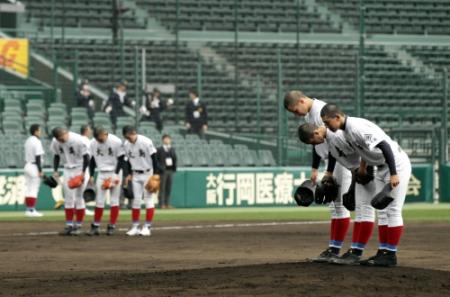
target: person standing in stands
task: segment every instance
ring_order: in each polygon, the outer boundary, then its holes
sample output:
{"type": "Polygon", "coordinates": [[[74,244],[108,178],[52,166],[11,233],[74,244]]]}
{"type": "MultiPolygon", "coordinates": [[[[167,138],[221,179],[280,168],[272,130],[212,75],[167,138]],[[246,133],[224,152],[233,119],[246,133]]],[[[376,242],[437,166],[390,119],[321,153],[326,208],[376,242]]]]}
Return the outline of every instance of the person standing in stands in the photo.
{"type": "Polygon", "coordinates": [[[161,113],[173,104],[173,100],[174,99],[170,98],[166,101],[161,99],[161,93],[158,88],[154,88],[152,93],[146,94],[146,100],[141,108],[141,112],[144,116],[142,120],[150,121],[154,122],[158,131],[161,132],[163,128],[163,122],[161,117],[161,113]]]}
{"type": "Polygon", "coordinates": [[[104,106],[103,110],[110,115],[113,125],[116,126],[117,121],[117,117],[126,115],[124,111],[124,106],[133,107],[135,106],[136,102],[132,100],[127,97],[127,81],[122,81],[117,83],[104,106]]]}
{"type": "Polygon", "coordinates": [[[187,132],[197,134],[202,138],[208,127],[208,116],[207,111],[206,104],[200,101],[198,93],[195,89],[190,89],[189,92],[190,101],[186,105],[185,113],[186,117],[186,124],[187,132]]]}
{"type": "Polygon", "coordinates": [[[173,207],[170,204],[170,199],[173,177],[174,173],[176,172],[177,166],[177,156],[174,149],[171,144],[171,137],[168,135],[163,135],[162,140],[164,144],[157,149],[157,160],[159,167],[161,171],[161,181],[159,195],[159,204],[162,209],[169,209],[173,207]]]}
{"type": "Polygon", "coordinates": [[[94,115],[95,109],[95,103],[92,94],[91,95],[89,84],[87,80],[85,80],[80,86],[78,90],[76,91],[75,96],[76,102],[78,107],[85,107],[87,111],[89,118],[91,118],[91,120],[94,115]]]}

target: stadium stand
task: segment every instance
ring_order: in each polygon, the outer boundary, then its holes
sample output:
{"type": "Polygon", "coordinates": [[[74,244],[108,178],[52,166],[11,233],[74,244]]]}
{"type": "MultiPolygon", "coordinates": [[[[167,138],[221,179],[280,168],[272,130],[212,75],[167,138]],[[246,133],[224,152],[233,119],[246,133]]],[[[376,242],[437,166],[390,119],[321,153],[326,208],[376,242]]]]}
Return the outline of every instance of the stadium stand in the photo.
{"type": "MultiPolygon", "coordinates": [[[[365,0],[365,20],[366,28],[368,33],[394,34],[432,34],[445,35],[450,33],[450,3],[445,0],[379,0],[365,0]]],[[[319,3],[324,4],[341,15],[343,19],[357,27],[359,23],[359,19],[358,0],[318,0],[319,3]]]]}
{"type": "MultiPolygon", "coordinates": [[[[242,0],[238,2],[238,9],[239,31],[246,31],[275,32],[293,32],[297,31],[297,7],[295,1],[289,0],[272,1],[242,0]]],[[[179,14],[180,12],[179,25],[180,30],[195,30],[230,31],[234,30],[234,22],[235,18],[234,5],[234,0],[189,0],[180,2],[179,14]]],[[[149,14],[159,20],[170,29],[174,29],[176,25],[176,0],[138,0],[137,3],[140,7],[146,8],[149,14]]],[[[328,20],[322,20],[319,14],[315,11],[309,11],[301,0],[299,9],[301,22],[300,23],[300,30],[303,32],[341,32],[341,28],[334,28],[328,20]]]]}
{"type": "MultiPolygon", "coordinates": [[[[69,27],[87,27],[102,28],[111,26],[112,12],[112,5],[113,1],[107,0],[94,0],[90,1],[82,0],[73,0],[69,1],[54,1],[55,5],[54,10],[54,25],[58,27],[63,25],[69,27]]],[[[43,0],[24,0],[22,1],[26,6],[27,13],[26,18],[28,22],[35,20],[38,26],[42,28],[50,26],[52,22],[52,12],[51,1],[43,0]]],[[[144,28],[146,24],[141,24],[135,19],[134,11],[130,11],[123,15],[123,25],[128,28],[144,28]]]]}

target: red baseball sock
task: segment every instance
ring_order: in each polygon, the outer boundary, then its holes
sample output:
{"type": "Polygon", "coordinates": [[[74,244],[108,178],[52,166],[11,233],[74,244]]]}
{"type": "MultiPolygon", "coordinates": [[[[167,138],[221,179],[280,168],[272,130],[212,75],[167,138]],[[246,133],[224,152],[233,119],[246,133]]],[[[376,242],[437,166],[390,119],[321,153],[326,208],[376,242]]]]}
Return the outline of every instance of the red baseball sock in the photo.
{"type": "Polygon", "coordinates": [[[361,222],[359,222],[355,221],[354,223],[352,237],[352,242],[355,243],[358,241],[359,236],[360,232],[361,222]]]}
{"type": "Polygon", "coordinates": [[[338,242],[343,242],[345,239],[345,237],[349,228],[350,222],[350,218],[338,218],[340,219],[335,219],[336,223],[335,235],[334,240],[338,242]]]}
{"type": "Polygon", "coordinates": [[[363,221],[361,224],[359,237],[357,242],[365,246],[369,240],[372,235],[373,230],[374,226],[374,222],[363,221]]]}
{"type": "Polygon", "coordinates": [[[140,219],[140,208],[133,208],[132,211],[132,222],[135,223],[139,223],[140,219]]]}
{"type": "Polygon", "coordinates": [[[99,225],[101,221],[103,214],[103,208],[96,207],[94,211],[94,224],[95,224],[99,225]]]}
{"type": "Polygon", "coordinates": [[[387,249],[391,251],[397,251],[397,247],[400,241],[403,231],[403,226],[398,226],[394,227],[388,227],[387,236],[387,249]]]}
{"type": "Polygon", "coordinates": [[[146,211],[146,223],[151,223],[153,219],[155,210],[154,208],[147,208],[146,211]]]}
{"type": "Polygon", "coordinates": [[[115,225],[117,221],[117,219],[119,215],[119,206],[111,206],[110,211],[110,224],[115,225]]]}
{"type": "Polygon", "coordinates": [[[25,204],[27,208],[35,209],[33,208],[35,208],[36,200],[38,200],[34,197],[26,197],[25,200],[25,204]]]}
{"type": "Polygon", "coordinates": [[[386,244],[387,244],[388,238],[388,226],[386,225],[379,225],[378,227],[378,231],[379,247],[380,249],[384,249],[386,244]]]}
{"type": "Polygon", "coordinates": [[[65,208],[65,211],[66,223],[71,225],[73,222],[74,213],[74,209],[72,208],[65,208]]]}
{"type": "Polygon", "coordinates": [[[85,210],[84,208],[82,209],[76,209],[76,220],[77,224],[81,224],[83,222],[85,214],[85,210]]]}

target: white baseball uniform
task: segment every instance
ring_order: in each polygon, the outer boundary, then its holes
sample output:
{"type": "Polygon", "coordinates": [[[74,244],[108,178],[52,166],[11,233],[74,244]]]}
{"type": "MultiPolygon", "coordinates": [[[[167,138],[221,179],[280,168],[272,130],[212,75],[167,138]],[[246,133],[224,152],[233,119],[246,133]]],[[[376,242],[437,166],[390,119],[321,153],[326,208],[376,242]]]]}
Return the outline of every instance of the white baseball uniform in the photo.
{"type": "Polygon", "coordinates": [[[140,209],[142,202],[143,197],[146,209],[154,208],[154,194],[151,193],[145,190],[145,185],[151,175],[153,175],[154,168],[153,167],[151,156],[156,153],[156,149],[151,139],[148,138],[142,135],[138,135],[135,143],[130,143],[129,141],[125,141],[124,145],[125,153],[131,166],[132,172],[132,185],[134,196],[132,204],[132,208],[136,209],[140,209]]]}
{"type": "Polygon", "coordinates": [[[88,148],[85,141],[81,135],[69,131],[69,136],[67,142],[63,143],[58,142],[55,138],[52,141],[51,146],[51,150],[55,155],[59,155],[61,160],[64,165],[64,188],[65,208],[85,209],[85,203],[83,197],[83,192],[88,182],[86,177],[82,186],[71,190],[68,186],[68,181],[72,178],[84,173],[82,172],[83,162],[83,156],[88,153],[88,148]]]}
{"type": "Polygon", "coordinates": [[[120,175],[118,176],[119,180],[119,184],[115,185],[112,189],[102,189],[102,185],[105,179],[116,178],[115,172],[119,157],[124,155],[125,153],[123,146],[122,140],[113,134],[108,134],[106,141],[102,143],[94,139],[90,143],[90,154],[94,159],[98,170],[98,174],[96,182],[96,207],[100,208],[104,208],[106,195],[109,190],[110,194],[110,206],[118,206],[119,202],[122,180],[120,175]]]}
{"type": "Polygon", "coordinates": [[[25,178],[25,186],[26,184],[25,193],[25,197],[37,198],[40,186],[41,180],[39,176],[39,172],[38,168],[36,164],[36,157],[40,157],[41,167],[43,164],[43,160],[44,150],[41,142],[38,137],[33,135],[33,136],[28,137],[24,145],[25,153],[25,161],[26,163],[24,168],[25,178]]]}
{"type": "MultiPolygon", "coordinates": [[[[330,203],[330,209],[331,215],[333,219],[347,218],[350,217],[350,212],[343,206],[342,201],[342,195],[346,193],[350,187],[351,181],[351,172],[343,166],[338,162],[335,167],[333,175],[337,182],[340,185],[339,189],[338,198],[334,202],[330,203]]],[[[313,99],[313,103],[309,112],[305,117],[306,122],[313,124],[317,126],[324,126],[320,113],[322,109],[326,104],[325,102],[317,99],[313,99]]],[[[314,146],[316,153],[327,163],[329,151],[329,146],[328,142],[333,138],[333,132],[328,130],[327,133],[327,140],[330,136],[330,140],[328,140],[323,143],[314,146]]]]}
{"type": "MultiPolygon", "coordinates": [[[[368,211],[367,205],[370,205],[371,200],[377,193],[381,191],[385,184],[390,183],[390,174],[388,166],[381,150],[376,146],[383,141],[387,142],[391,148],[395,159],[397,175],[400,177],[400,184],[391,191],[391,197],[395,199],[387,208],[378,212],[378,224],[394,227],[403,225],[402,210],[411,174],[411,164],[407,155],[396,142],[391,139],[384,131],[375,124],[365,119],[352,117],[347,117],[345,125],[344,135],[347,140],[368,165],[376,166],[377,168],[373,185],[367,189],[366,193],[362,193],[363,197],[362,207],[368,211]]],[[[371,213],[367,212],[366,215],[374,221],[374,214],[373,209],[371,213]]]]}

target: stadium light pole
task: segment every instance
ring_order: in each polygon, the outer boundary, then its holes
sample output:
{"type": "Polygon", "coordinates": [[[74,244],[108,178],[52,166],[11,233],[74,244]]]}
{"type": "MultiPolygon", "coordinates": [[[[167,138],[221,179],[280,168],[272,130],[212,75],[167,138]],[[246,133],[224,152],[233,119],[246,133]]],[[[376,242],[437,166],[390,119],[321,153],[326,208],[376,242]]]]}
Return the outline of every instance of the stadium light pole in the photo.
{"type": "MultiPolygon", "coordinates": [[[[178,94],[179,76],[179,27],[180,7],[179,0],[176,0],[176,13],[175,34],[175,42],[176,40],[175,47],[175,91],[174,93],[175,97],[173,98],[178,98],[178,94]]],[[[176,121],[178,124],[179,117],[179,113],[175,111],[176,117],[176,121]]]]}
{"type": "Polygon", "coordinates": [[[234,57],[234,61],[235,67],[234,80],[235,78],[234,85],[234,99],[235,119],[235,132],[237,132],[239,116],[238,115],[238,92],[237,87],[239,82],[238,73],[238,0],[235,0],[234,3],[234,57]]]}
{"type": "Polygon", "coordinates": [[[257,108],[257,126],[258,132],[257,147],[258,153],[260,149],[260,144],[262,135],[261,124],[261,85],[260,76],[258,73],[257,77],[256,88],[257,108]]]}
{"type": "Polygon", "coordinates": [[[296,72],[296,79],[298,86],[299,90],[301,88],[300,83],[300,72],[299,68],[300,62],[300,0],[297,0],[296,5],[297,30],[296,35],[296,51],[297,49],[296,56],[297,63],[296,72]]]}
{"type": "Polygon", "coordinates": [[[281,101],[282,95],[282,72],[281,55],[281,51],[278,47],[277,54],[277,96],[276,100],[277,104],[277,112],[278,116],[277,125],[277,165],[282,165],[282,136],[284,131],[282,123],[283,123],[283,113],[282,99],[281,101]]]}
{"type": "Polygon", "coordinates": [[[448,69],[444,66],[442,73],[443,94],[442,105],[443,106],[442,110],[441,129],[442,133],[441,142],[442,142],[441,149],[441,153],[440,164],[446,164],[448,160],[448,104],[448,69]]]}
{"type": "Polygon", "coordinates": [[[359,89],[358,95],[357,116],[361,117],[364,116],[365,110],[364,112],[365,92],[365,73],[364,69],[365,65],[364,66],[365,58],[365,33],[366,35],[365,28],[365,7],[364,0],[359,0],[359,47],[358,80],[358,91],[359,89]]]}

